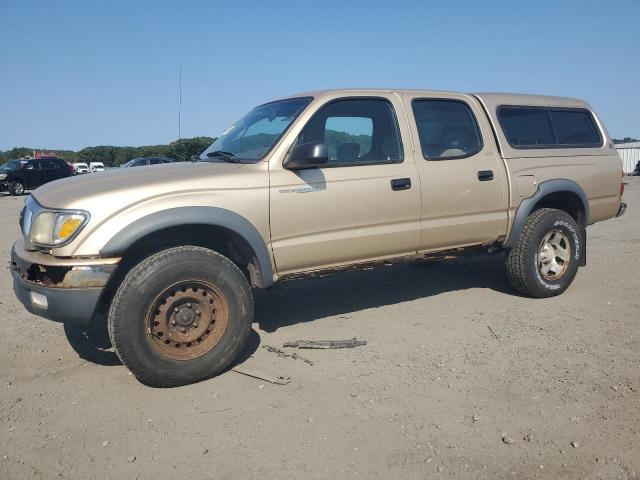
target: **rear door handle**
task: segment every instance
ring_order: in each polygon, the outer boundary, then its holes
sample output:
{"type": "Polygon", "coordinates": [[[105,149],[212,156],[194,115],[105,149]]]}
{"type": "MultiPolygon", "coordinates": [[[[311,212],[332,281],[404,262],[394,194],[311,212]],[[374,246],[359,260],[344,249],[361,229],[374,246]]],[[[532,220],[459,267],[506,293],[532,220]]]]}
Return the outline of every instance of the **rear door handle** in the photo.
{"type": "Polygon", "coordinates": [[[403,190],[407,190],[411,188],[411,179],[409,178],[402,178],[400,179],[395,179],[391,180],[391,184],[392,190],[396,191],[403,190]]]}
{"type": "Polygon", "coordinates": [[[485,170],[483,171],[478,171],[477,175],[480,182],[481,181],[489,181],[494,179],[494,175],[492,170],[485,170]]]}

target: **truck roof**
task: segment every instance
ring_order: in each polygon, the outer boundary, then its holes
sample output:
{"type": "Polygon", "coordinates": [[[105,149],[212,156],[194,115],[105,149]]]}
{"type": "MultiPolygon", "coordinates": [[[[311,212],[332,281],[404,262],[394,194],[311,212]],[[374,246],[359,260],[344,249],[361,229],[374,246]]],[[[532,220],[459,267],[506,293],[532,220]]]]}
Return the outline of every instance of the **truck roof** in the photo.
{"type": "Polygon", "coordinates": [[[326,89],[303,92],[288,96],[283,98],[291,98],[309,96],[318,97],[331,94],[373,94],[386,92],[418,94],[423,95],[445,95],[449,94],[456,95],[472,95],[478,97],[486,104],[532,105],[535,106],[555,106],[578,107],[589,108],[588,104],[582,100],[570,97],[566,97],[532,94],[497,92],[461,92],[441,90],[415,89],[379,88],[341,88],[337,89],[326,89]]]}

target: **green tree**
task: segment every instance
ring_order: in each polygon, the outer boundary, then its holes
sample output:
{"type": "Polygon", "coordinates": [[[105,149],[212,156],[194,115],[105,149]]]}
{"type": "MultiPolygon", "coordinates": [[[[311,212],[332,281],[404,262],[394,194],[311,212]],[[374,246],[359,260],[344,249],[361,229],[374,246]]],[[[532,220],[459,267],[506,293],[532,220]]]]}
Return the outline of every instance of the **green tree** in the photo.
{"type": "Polygon", "coordinates": [[[112,146],[97,146],[84,148],[77,152],[69,150],[58,150],[24,147],[18,147],[4,151],[0,151],[0,163],[15,159],[33,155],[34,150],[39,151],[51,152],[71,163],[76,162],[102,162],[106,165],[111,167],[120,165],[133,158],[148,157],[166,157],[173,158],[179,161],[189,161],[195,155],[200,155],[215,139],[208,137],[195,137],[188,139],[181,139],[166,145],[153,145],[134,147],[126,146],[122,147],[112,146]]]}

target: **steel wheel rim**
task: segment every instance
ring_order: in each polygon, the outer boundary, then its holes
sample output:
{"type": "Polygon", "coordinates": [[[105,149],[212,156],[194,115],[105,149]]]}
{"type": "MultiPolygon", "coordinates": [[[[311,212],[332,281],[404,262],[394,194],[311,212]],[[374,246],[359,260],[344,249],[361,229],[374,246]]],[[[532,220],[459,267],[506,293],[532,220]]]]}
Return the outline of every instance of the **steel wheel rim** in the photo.
{"type": "Polygon", "coordinates": [[[555,281],[562,277],[568,268],[571,256],[571,246],[568,236],[562,231],[558,229],[553,229],[545,235],[540,244],[538,256],[538,269],[543,278],[550,281],[555,281]]]}
{"type": "Polygon", "coordinates": [[[228,304],[225,297],[217,287],[206,282],[198,281],[186,281],[177,283],[167,288],[157,296],[147,314],[145,323],[148,340],[153,349],[164,356],[174,360],[191,360],[201,357],[213,349],[219,342],[226,330],[228,322],[229,312],[228,304]]]}

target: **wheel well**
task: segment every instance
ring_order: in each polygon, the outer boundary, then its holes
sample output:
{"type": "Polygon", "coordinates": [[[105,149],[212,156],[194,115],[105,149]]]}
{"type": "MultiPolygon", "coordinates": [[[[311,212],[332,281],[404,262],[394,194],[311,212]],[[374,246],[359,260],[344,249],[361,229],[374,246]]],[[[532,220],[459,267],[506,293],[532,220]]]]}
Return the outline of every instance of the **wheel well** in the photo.
{"type": "Polygon", "coordinates": [[[102,302],[108,304],[127,272],[145,258],[164,249],[184,245],[192,245],[208,248],[222,254],[238,266],[252,286],[261,286],[261,281],[258,258],[249,243],[241,236],[235,232],[223,227],[201,224],[188,224],[170,227],[155,231],[139,239],[126,250],[103,295],[102,302]]]}
{"type": "Polygon", "coordinates": [[[581,199],[577,194],[569,191],[560,191],[551,193],[541,198],[534,207],[531,212],[532,213],[543,208],[552,208],[564,211],[572,217],[580,227],[586,227],[585,209],[581,199]]]}

